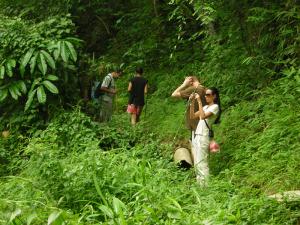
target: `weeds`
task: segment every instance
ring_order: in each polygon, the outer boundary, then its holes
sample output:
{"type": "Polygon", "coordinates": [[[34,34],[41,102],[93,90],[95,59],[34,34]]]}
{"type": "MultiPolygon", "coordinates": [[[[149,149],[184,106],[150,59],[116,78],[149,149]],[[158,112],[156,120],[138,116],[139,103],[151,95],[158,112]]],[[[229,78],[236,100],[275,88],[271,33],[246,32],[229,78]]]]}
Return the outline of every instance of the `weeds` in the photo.
{"type": "MultiPolygon", "coordinates": [[[[193,170],[179,170],[172,161],[173,145],[170,141],[176,134],[178,126],[184,125],[178,123],[184,105],[175,101],[168,107],[157,110],[151,105],[149,117],[134,128],[130,126],[127,116],[115,115],[112,122],[107,124],[100,124],[92,121],[78,109],[68,112],[58,113],[49,123],[46,129],[36,132],[23,147],[23,158],[17,159],[24,165],[18,176],[2,176],[0,198],[0,222],[4,224],[9,222],[13,224],[150,224],[285,224],[295,224],[299,215],[297,211],[299,204],[282,204],[268,198],[268,194],[280,191],[299,188],[299,176],[295,172],[299,168],[298,133],[299,121],[297,117],[298,106],[291,106],[279,93],[274,95],[272,88],[262,92],[265,98],[258,98],[256,102],[243,102],[227,110],[220,125],[215,128],[217,140],[221,143],[222,152],[210,156],[211,176],[209,186],[201,189],[196,183],[193,170]],[[154,126],[154,120],[165,118],[160,127],[154,126]],[[164,117],[166,112],[170,117],[164,117]]],[[[177,138],[188,137],[188,133],[181,132],[177,138]]],[[[293,83],[285,82],[289,89],[293,90],[293,83]]]]}

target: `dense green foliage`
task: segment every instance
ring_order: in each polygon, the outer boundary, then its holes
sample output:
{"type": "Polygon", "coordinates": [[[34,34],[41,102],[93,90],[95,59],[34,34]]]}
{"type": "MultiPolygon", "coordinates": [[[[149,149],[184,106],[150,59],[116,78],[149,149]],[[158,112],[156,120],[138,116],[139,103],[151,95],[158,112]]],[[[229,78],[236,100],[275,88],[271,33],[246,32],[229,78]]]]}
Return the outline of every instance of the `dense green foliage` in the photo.
{"type": "Polygon", "coordinates": [[[0,224],[213,224],[299,224],[299,200],[278,202],[267,196],[274,193],[299,189],[300,132],[299,107],[300,89],[300,34],[300,5],[298,1],[273,1],[171,0],[165,1],[157,0],[147,1],[101,0],[81,1],[77,0],[49,1],[25,0],[17,1],[0,0],[0,131],[9,131],[7,138],[3,133],[0,139],[0,224]],[[208,187],[198,187],[193,170],[181,170],[173,162],[172,156],[175,146],[186,145],[190,133],[184,129],[185,102],[169,98],[172,92],[190,73],[200,77],[205,86],[215,86],[220,89],[223,109],[221,124],[214,127],[217,141],[221,144],[221,152],[209,156],[211,175],[208,187]],[[108,123],[93,122],[93,104],[88,100],[91,81],[102,77],[117,66],[124,70],[124,76],[117,81],[118,91],[113,119],[108,123]],[[141,122],[135,127],[131,127],[125,112],[127,100],[127,81],[132,75],[136,66],[143,66],[151,88],[141,122]]]}
{"type": "Polygon", "coordinates": [[[1,22],[0,27],[1,31],[1,50],[0,54],[1,58],[0,71],[0,100],[12,102],[9,96],[13,99],[18,101],[21,96],[27,95],[25,110],[29,109],[36,97],[38,103],[43,104],[46,102],[46,90],[53,94],[58,94],[59,90],[53,82],[61,80],[65,87],[70,81],[69,74],[67,69],[71,69],[75,70],[73,63],[77,61],[77,54],[72,43],[78,43],[78,40],[73,37],[68,37],[72,32],[73,22],[68,18],[53,17],[39,23],[35,23],[24,21],[20,18],[15,18],[1,17],[1,22]]]}

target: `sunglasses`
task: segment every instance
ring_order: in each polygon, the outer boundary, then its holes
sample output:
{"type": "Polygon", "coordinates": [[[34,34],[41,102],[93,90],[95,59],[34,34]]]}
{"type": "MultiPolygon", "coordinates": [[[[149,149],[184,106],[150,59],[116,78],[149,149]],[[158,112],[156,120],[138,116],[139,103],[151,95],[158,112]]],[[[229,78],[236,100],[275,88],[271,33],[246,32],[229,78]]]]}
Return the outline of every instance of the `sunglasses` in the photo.
{"type": "Polygon", "coordinates": [[[206,93],[205,96],[208,96],[206,97],[211,96],[213,95],[210,93],[206,93]]]}

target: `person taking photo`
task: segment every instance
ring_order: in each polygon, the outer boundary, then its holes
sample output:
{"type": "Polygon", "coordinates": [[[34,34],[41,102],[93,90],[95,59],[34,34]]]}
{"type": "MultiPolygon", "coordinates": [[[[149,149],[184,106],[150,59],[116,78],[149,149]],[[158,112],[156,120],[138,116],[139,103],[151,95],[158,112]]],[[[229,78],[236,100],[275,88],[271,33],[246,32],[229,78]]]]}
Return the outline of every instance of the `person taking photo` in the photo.
{"type": "MultiPolygon", "coordinates": [[[[193,93],[197,93],[201,98],[202,104],[205,105],[206,103],[204,96],[205,94],[205,87],[202,85],[197,77],[192,75],[186,77],[181,85],[176,88],[171,95],[173,98],[184,99],[188,101],[191,94],[193,93]]],[[[193,141],[194,133],[195,130],[197,126],[199,119],[199,118],[190,119],[190,108],[188,105],[185,112],[185,124],[187,128],[191,131],[191,136],[190,140],[193,141]]],[[[194,110],[198,110],[198,105],[196,104],[195,103],[194,110]]]]}
{"type": "Polygon", "coordinates": [[[198,118],[199,120],[197,127],[194,133],[194,137],[192,143],[192,151],[197,182],[201,185],[205,185],[207,183],[207,179],[209,175],[208,156],[209,152],[209,148],[210,138],[209,134],[213,123],[219,123],[221,114],[221,107],[220,102],[219,91],[213,87],[206,90],[205,97],[207,103],[204,107],[200,98],[199,94],[191,94],[190,99],[190,118],[193,119],[198,118]],[[196,102],[199,109],[195,112],[194,106],[196,102]]]}

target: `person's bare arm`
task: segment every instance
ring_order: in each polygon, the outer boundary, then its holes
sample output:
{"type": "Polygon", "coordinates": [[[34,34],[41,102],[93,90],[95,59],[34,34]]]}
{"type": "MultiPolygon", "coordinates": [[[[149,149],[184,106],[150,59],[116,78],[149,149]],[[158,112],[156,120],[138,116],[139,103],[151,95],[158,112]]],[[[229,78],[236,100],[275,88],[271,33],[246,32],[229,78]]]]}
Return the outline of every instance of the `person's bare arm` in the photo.
{"type": "Polygon", "coordinates": [[[181,97],[180,91],[181,91],[187,87],[191,84],[191,79],[190,77],[186,77],[183,83],[178,87],[176,89],[172,94],[171,96],[177,98],[181,98],[182,96],[181,97]]]}
{"type": "Polygon", "coordinates": [[[129,82],[128,87],[128,91],[129,93],[132,89],[132,84],[133,83],[129,82]]]}
{"type": "Polygon", "coordinates": [[[144,88],[144,94],[147,94],[148,90],[148,84],[146,84],[144,88]]]}
{"type": "Polygon", "coordinates": [[[110,89],[106,87],[101,87],[100,89],[105,92],[112,94],[116,94],[116,90],[114,89],[110,89]]]}

